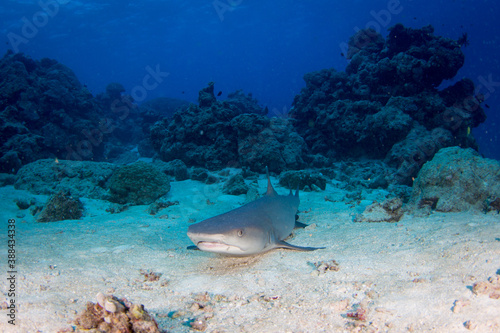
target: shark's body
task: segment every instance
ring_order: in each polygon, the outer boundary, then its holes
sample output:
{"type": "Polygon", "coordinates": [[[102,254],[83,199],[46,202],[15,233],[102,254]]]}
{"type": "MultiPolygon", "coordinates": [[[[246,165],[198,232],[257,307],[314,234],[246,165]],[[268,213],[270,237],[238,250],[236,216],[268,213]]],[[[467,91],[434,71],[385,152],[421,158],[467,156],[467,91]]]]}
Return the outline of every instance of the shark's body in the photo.
{"type": "Polygon", "coordinates": [[[261,198],[228,212],[189,226],[188,236],[199,250],[237,256],[253,255],[277,248],[284,248],[305,251],[311,251],[319,248],[293,246],[284,241],[291,233],[296,224],[295,217],[300,202],[298,192],[298,188],[294,196],[291,192],[286,196],[279,196],[272,186],[268,174],[268,186],[266,194],[261,198]]]}

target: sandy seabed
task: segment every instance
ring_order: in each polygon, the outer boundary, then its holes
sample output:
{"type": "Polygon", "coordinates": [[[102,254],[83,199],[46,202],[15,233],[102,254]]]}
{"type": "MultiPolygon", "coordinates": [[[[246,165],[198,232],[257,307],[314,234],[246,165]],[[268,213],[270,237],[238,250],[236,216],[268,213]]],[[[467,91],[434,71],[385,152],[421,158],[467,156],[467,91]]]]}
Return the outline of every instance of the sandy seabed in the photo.
{"type": "MultiPolygon", "coordinates": [[[[342,196],[341,190],[328,185],[326,191],[301,193],[300,220],[311,226],[296,230],[288,242],[302,246],[326,246],[324,250],[305,252],[274,250],[258,256],[234,258],[185,249],[191,243],[186,234],[189,219],[200,221],[244,204],[244,196],[222,195],[219,185],[208,185],[188,180],[173,183],[168,199],[180,203],[162,210],[154,216],[147,213],[147,206],[135,206],[116,214],[105,212],[110,203],[82,198],[86,208],[85,217],[77,221],[37,223],[28,211],[20,211],[14,202],[14,198],[33,197],[44,203],[48,198],[16,190],[11,186],[0,188],[2,265],[1,302],[8,301],[7,260],[7,220],[16,218],[17,279],[16,284],[16,326],[8,324],[7,310],[1,310],[0,332],[55,332],[72,329],[74,319],[84,311],[87,301],[96,302],[96,293],[111,294],[145,306],[165,332],[190,332],[189,320],[208,316],[206,332],[500,332],[500,300],[472,293],[472,285],[500,273],[500,215],[476,213],[435,213],[421,218],[407,214],[397,223],[353,223],[354,215],[362,212],[370,201],[351,203],[325,201],[325,195],[342,196]],[[338,270],[317,271],[314,263],[334,261],[338,264],[338,270]],[[145,281],[143,272],[148,270],[162,275],[158,281],[145,281]],[[360,321],[350,317],[361,309],[366,310],[360,321]]],[[[260,193],[265,190],[265,178],[259,180],[260,193]]],[[[278,193],[285,194],[287,189],[275,186],[278,193]]]]}

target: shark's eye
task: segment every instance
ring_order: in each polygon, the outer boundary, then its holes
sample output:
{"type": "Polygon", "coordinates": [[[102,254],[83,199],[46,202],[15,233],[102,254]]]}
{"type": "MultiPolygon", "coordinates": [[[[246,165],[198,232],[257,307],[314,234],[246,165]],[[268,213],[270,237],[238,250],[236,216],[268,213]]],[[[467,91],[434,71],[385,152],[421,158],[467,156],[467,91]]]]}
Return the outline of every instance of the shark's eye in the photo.
{"type": "Polygon", "coordinates": [[[242,237],[244,232],[243,231],[242,229],[241,229],[237,231],[237,235],[240,237],[242,237]]]}

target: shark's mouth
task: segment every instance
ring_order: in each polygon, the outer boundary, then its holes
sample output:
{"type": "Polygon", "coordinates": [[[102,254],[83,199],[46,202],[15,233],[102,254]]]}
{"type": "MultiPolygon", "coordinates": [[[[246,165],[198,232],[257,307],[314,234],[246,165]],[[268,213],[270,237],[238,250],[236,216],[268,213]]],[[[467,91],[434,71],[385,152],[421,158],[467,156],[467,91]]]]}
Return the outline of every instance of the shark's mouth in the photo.
{"type": "Polygon", "coordinates": [[[226,243],[216,242],[205,241],[201,241],[197,243],[197,247],[201,250],[211,252],[219,252],[217,253],[231,252],[235,249],[239,249],[237,246],[225,244],[226,243]]]}

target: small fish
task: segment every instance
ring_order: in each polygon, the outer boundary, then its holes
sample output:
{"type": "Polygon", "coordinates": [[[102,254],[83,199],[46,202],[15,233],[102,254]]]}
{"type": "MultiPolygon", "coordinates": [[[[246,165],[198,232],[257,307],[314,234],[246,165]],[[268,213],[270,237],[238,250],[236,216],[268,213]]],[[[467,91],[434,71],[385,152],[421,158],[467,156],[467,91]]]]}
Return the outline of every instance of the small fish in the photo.
{"type": "Polygon", "coordinates": [[[471,132],[471,130],[470,125],[467,129],[467,136],[470,136],[471,132]]]}
{"type": "Polygon", "coordinates": [[[221,96],[222,95],[222,91],[219,91],[217,95],[217,96],[221,96]]]}

